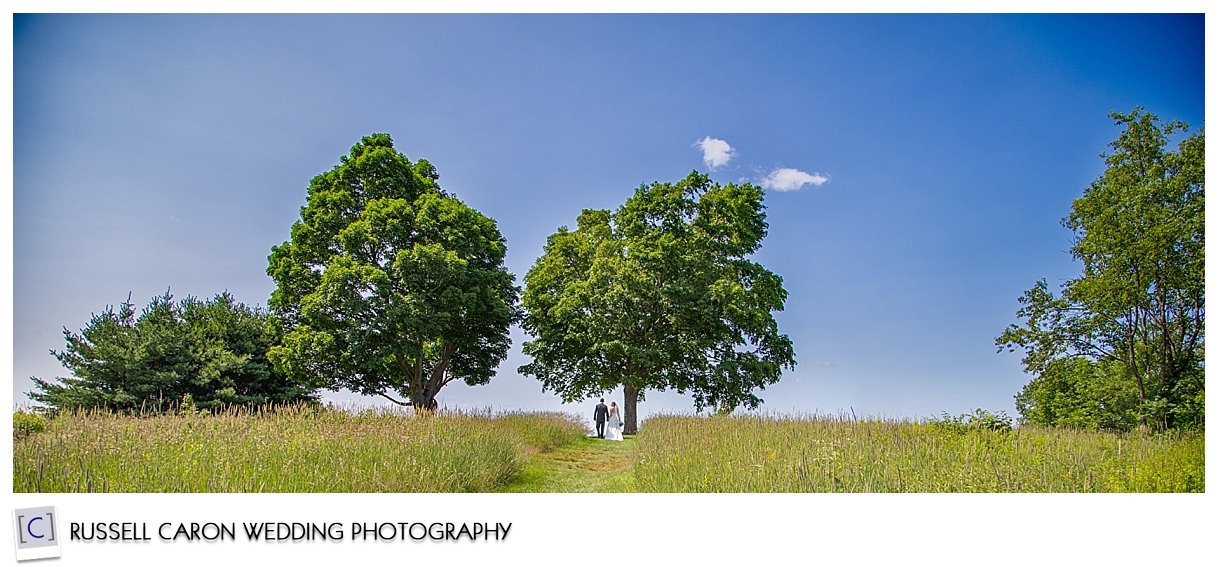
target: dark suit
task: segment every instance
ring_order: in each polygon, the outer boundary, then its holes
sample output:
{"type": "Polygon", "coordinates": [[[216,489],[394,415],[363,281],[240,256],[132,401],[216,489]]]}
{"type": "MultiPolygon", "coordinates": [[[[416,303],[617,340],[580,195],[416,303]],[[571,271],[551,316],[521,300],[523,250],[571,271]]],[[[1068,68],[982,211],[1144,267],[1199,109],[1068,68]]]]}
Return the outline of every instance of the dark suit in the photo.
{"type": "Polygon", "coordinates": [[[604,428],[608,413],[608,407],[603,403],[598,403],[594,411],[594,417],[596,428],[598,438],[604,438],[604,428]]]}

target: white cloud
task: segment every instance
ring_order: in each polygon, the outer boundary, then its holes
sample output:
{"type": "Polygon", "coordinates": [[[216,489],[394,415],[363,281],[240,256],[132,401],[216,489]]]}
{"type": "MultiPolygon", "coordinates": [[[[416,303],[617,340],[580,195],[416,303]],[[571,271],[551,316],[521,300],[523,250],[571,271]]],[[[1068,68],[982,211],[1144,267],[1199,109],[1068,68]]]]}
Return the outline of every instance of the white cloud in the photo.
{"type": "Polygon", "coordinates": [[[828,177],[824,176],[819,173],[810,174],[793,168],[779,168],[762,178],[759,184],[764,188],[783,192],[797,190],[808,184],[819,186],[829,181],[828,177]]]}
{"type": "Polygon", "coordinates": [[[711,169],[715,169],[728,163],[735,155],[735,151],[726,141],[708,136],[696,142],[696,144],[702,150],[704,163],[711,169]]]}

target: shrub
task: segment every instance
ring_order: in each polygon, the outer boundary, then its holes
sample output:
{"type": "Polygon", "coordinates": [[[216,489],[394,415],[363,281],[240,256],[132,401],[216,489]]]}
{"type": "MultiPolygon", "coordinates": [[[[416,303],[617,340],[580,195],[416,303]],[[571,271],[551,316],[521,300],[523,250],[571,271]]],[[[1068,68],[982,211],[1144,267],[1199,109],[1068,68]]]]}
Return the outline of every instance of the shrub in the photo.
{"type": "Polygon", "coordinates": [[[37,414],[23,410],[19,410],[13,413],[13,434],[15,439],[23,439],[28,436],[45,430],[47,423],[46,418],[37,414]]]}
{"type": "Polygon", "coordinates": [[[935,426],[958,432],[966,432],[972,430],[982,430],[1003,432],[1012,431],[1012,418],[1003,411],[994,413],[977,407],[972,414],[966,413],[955,416],[943,412],[940,418],[930,421],[935,426]]]}
{"type": "Polygon", "coordinates": [[[64,329],[65,350],[51,352],[73,375],[52,381],[31,377],[36,389],[28,394],[34,401],[61,410],[110,410],[124,413],[171,412],[180,407],[215,412],[231,406],[278,405],[314,399],[310,389],[292,383],[267,360],[267,350],[278,338],[268,330],[266,312],[243,305],[226,292],[206,301],[191,297],[175,302],[167,291],[139,313],[129,299],[94,316],[78,334],[64,329]]]}

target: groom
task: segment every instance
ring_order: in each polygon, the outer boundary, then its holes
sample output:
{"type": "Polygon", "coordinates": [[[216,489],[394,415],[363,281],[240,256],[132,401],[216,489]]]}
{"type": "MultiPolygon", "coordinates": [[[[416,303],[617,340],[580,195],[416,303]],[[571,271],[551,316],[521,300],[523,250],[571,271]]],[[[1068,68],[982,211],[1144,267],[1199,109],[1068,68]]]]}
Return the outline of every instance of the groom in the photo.
{"type": "Polygon", "coordinates": [[[594,411],[594,418],[596,426],[597,437],[603,439],[604,437],[604,428],[608,413],[608,409],[603,400],[605,399],[601,398],[594,411]]]}

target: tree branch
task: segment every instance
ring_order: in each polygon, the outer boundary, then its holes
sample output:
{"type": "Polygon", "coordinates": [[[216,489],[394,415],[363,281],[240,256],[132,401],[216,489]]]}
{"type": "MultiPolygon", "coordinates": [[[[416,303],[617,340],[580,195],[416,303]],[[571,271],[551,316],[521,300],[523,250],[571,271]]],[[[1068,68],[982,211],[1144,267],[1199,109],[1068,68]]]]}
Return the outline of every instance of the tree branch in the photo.
{"type": "Polygon", "coordinates": [[[403,402],[392,397],[385,393],[381,392],[379,395],[397,404],[403,406],[407,406],[411,404],[403,402]]]}

